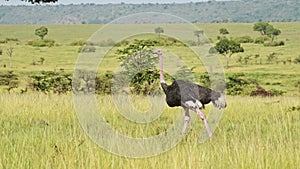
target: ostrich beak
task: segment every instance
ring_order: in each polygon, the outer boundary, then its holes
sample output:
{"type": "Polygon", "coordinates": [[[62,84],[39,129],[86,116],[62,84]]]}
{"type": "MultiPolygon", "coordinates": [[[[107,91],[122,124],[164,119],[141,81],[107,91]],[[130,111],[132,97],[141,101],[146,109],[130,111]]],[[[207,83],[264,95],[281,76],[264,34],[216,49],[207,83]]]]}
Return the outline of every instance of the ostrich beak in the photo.
{"type": "Polygon", "coordinates": [[[153,54],[161,55],[162,54],[161,50],[155,50],[157,51],[153,51],[153,54]]]}

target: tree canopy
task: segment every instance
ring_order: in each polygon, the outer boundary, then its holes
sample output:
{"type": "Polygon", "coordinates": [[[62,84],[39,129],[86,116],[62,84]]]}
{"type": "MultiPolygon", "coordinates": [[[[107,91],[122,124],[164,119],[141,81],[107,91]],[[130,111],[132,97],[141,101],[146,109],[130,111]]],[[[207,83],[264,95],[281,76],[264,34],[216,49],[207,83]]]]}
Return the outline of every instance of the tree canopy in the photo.
{"type": "Polygon", "coordinates": [[[44,26],[41,27],[36,29],[35,31],[35,35],[39,36],[43,41],[44,37],[48,34],[48,29],[44,26]]]}
{"type": "Polygon", "coordinates": [[[254,23],[253,30],[256,31],[257,31],[261,33],[261,35],[265,36],[266,35],[271,38],[271,39],[273,43],[274,38],[282,33],[281,32],[279,29],[272,27],[274,26],[266,22],[259,22],[255,24],[254,23]]]}
{"type": "MultiPolygon", "coordinates": [[[[22,1],[29,2],[33,4],[38,3],[54,3],[59,1],[57,0],[20,0],[22,1]]],[[[10,1],[8,0],[7,0],[5,1],[10,1]]]]}
{"type": "Polygon", "coordinates": [[[230,40],[226,38],[222,38],[218,43],[217,42],[215,48],[218,53],[224,55],[226,58],[226,66],[228,69],[229,62],[229,58],[235,53],[237,53],[244,52],[244,48],[240,46],[242,45],[241,44],[235,41],[230,39],[230,40]]]}

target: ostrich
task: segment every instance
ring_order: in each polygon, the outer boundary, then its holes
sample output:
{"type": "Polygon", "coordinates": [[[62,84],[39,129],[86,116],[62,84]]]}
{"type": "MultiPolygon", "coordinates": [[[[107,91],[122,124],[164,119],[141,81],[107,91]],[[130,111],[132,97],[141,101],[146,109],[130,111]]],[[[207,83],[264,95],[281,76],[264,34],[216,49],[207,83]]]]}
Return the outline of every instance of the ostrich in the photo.
{"type": "Polygon", "coordinates": [[[202,120],[209,136],[210,137],[213,135],[209,127],[204,114],[199,109],[205,108],[204,104],[207,104],[212,101],[213,105],[218,108],[222,109],[226,107],[226,103],[224,95],[211,89],[189,82],[181,80],[175,80],[171,85],[167,85],[164,79],[163,70],[163,64],[162,53],[160,49],[153,53],[159,55],[160,69],[160,80],[161,86],[166,96],[166,101],[169,107],[173,107],[180,106],[184,108],[185,114],[184,124],[182,132],[185,133],[188,124],[190,120],[189,110],[196,112],[202,120]]]}

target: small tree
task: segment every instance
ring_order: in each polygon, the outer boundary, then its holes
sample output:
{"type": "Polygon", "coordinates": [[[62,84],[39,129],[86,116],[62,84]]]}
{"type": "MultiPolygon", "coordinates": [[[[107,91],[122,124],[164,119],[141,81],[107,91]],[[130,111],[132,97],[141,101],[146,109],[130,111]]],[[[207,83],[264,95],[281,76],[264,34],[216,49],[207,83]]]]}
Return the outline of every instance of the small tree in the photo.
{"type": "Polygon", "coordinates": [[[197,38],[197,44],[199,47],[200,43],[200,36],[203,35],[204,31],[202,30],[196,30],[195,32],[194,30],[194,34],[197,38]]]}
{"type": "Polygon", "coordinates": [[[48,29],[44,26],[41,27],[36,29],[35,31],[35,35],[39,36],[41,39],[42,41],[44,38],[48,33],[48,29]]]}
{"type": "Polygon", "coordinates": [[[271,38],[271,42],[273,42],[275,38],[276,37],[281,34],[281,31],[280,30],[275,28],[271,25],[268,25],[266,29],[266,35],[271,38]]]}
{"type": "Polygon", "coordinates": [[[162,27],[158,27],[154,29],[155,33],[158,34],[158,35],[160,39],[160,34],[163,33],[164,33],[164,29],[162,27]]]}
{"type": "Polygon", "coordinates": [[[255,23],[253,27],[253,30],[256,31],[260,32],[262,36],[265,36],[267,33],[267,28],[269,25],[269,23],[265,22],[257,22],[259,23],[255,23]]]}
{"type": "Polygon", "coordinates": [[[12,62],[13,52],[13,48],[11,47],[7,49],[7,55],[9,56],[10,64],[10,68],[12,68],[12,62]]]}
{"type": "Polygon", "coordinates": [[[220,34],[224,35],[229,34],[229,31],[225,28],[221,28],[219,31],[220,34]]]}
{"type": "Polygon", "coordinates": [[[129,85],[132,89],[131,92],[138,94],[149,94],[154,91],[159,89],[159,73],[156,69],[156,65],[158,61],[158,56],[155,54],[153,54],[153,47],[159,42],[151,40],[136,40],[132,43],[127,45],[122,49],[118,50],[116,54],[120,55],[119,58],[123,61],[121,66],[126,70],[122,73],[126,75],[129,81],[129,85]]]}
{"type": "Polygon", "coordinates": [[[216,44],[215,48],[218,52],[219,53],[225,56],[226,60],[226,68],[228,68],[229,64],[229,58],[235,53],[244,52],[244,50],[242,46],[241,48],[241,44],[236,42],[237,41],[226,39],[228,38],[223,38],[216,44]]]}
{"type": "Polygon", "coordinates": [[[275,37],[281,34],[281,31],[280,30],[273,27],[273,25],[268,24],[270,23],[264,22],[260,22],[256,23],[253,27],[253,30],[256,31],[260,32],[264,37],[267,36],[271,38],[271,42],[273,42],[275,37]]]}

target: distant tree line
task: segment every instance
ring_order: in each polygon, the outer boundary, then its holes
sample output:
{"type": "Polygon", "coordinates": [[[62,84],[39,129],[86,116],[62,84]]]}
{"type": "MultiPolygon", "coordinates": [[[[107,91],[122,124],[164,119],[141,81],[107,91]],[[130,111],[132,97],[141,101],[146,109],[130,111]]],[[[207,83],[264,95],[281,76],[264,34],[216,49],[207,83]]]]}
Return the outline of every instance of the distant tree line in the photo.
{"type": "MultiPolygon", "coordinates": [[[[206,23],[229,22],[256,22],[260,21],[281,22],[296,22],[300,21],[300,17],[298,13],[298,7],[299,5],[298,0],[282,1],[284,0],[276,1],[267,0],[265,1],[260,1],[258,6],[256,1],[237,1],[233,3],[232,1],[212,1],[193,3],[180,3],[161,4],[157,3],[137,4],[128,4],[124,3],[114,4],[97,5],[92,3],[86,4],[55,5],[31,6],[20,6],[16,7],[8,6],[0,6],[0,23],[3,24],[82,24],[106,24],[117,18],[135,13],[157,11],[155,12],[169,13],[180,17],[194,23],[206,23]],[[33,9],[35,11],[33,16],[32,13],[33,9]],[[244,10],[246,5],[248,10],[244,10]]],[[[56,0],[25,0],[29,3],[33,3],[35,4],[42,3],[59,2],[56,0]]],[[[152,22],[152,19],[144,22],[147,23],[152,22]]]]}

